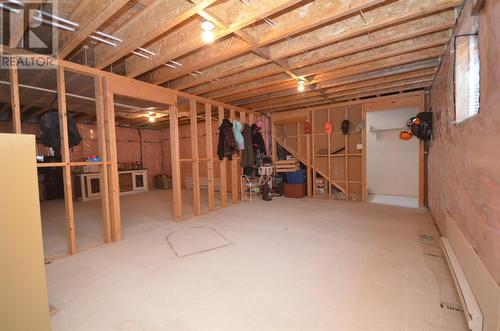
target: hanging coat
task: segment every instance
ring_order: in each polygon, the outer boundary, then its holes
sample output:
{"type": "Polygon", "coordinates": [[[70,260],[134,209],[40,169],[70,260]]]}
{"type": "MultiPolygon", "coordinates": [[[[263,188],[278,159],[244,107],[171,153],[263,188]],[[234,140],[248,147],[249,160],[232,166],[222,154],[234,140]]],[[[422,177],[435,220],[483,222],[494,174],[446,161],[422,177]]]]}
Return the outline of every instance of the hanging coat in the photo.
{"type": "Polygon", "coordinates": [[[233,133],[233,125],[228,119],[224,119],[219,128],[219,138],[217,152],[219,159],[221,160],[226,156],[228,160],[232,160],[232,155],[238,151],[238,147],[233,133]]]}
{"type": "Polygon", "coordinates": [[[244,145],[244,139],[241,132],[241,123],[237,120],[236,119],[233,123],[233,133],[235,138],[238,145],[239,151],[244,150],[245,146],[244,145]]]}
{"type": "Polygon", "coordinates": [[[258,150],[259,152],[260,150],[260,154],[265,155],[267,154],[266,151],[265,143],[260,131],[261,130],[256,124],[252,124],[252,140],[253,148],[256,155],[258,150]]]}
{"type": "MultiPolygon", "coordinates": [[[[55,148],[56,151],[61,152],[61,142],[59,120],[59,113],[54,111],[50,111],[42,116],[41,121],[41,140],[44,146],[55,148]]],[[[80,134],[73,117],[71,113],[67,113],[67,120],[68,142],[70,148],[75,146],[79,144],[82,140],[80,134]]]]}
{"type": "Polygon", "coordinates": [[[243,127],[243,133],[242,137],[244,138],[244,149],[241,155],[241,167],[244,168],[253,168],[255,164],[254,165],[255,160],[253,147],[252,140],[252,131],[249,125],[245,123],[243,127]]]}

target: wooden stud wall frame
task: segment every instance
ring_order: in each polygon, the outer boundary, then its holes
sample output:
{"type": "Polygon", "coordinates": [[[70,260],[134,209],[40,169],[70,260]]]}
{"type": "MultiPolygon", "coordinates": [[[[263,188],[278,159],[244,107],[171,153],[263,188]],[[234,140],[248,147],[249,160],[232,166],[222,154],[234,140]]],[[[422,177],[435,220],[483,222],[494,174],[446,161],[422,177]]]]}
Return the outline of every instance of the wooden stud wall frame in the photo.
{"type": "MultiPolygon", "coordinates": [[[[416,107],[421,111],[425,111],[424,100],[424,93],[411,93],[398,96],[383,97],[364,101],[348,102],[311,108],[301,111],[281,112],[272,114],[272,125],[273,157],[275,157],[277,148],[274,144],[279,144],[308,167],[308,177],[312,183],[312,197],[317,198],[321,197],[331,199],[333,187],[343,193],[345,199],[366,201],[367,197],[366,176],[366,131],[363,124],[366,123],[366,111],[387,110],[404,107],[416,107]],[[318,192],[316,182],[319,177],[325,178],[332,185],[328,185],[324,194],[318,192]],[[305,120],[309,120],[311,124],[311,135],[305,135],[298,130],[305,120]],[[345,119],[350,120],[350,128],[347,135],[342,135],[339,124],[345,119]],[[330,120],[334,127],[334,132],[328,136],[323,130],[323,123],[330,120]],[[296,138],[299,146],[301,139],[305,139],[307,147],[305,153],[301,148],[297,148],[296,138]],[[343,153],[331,154],[337,151],[340,147],[344,147],[343,153]],[[362,150],[357,150],[357,143],[362,144],[362,150]],[[295,124],[297,129],[292,132],[290,130],[295,124]],[[318,153],[322,150],[322,155],[318,153]]],[[[425,207],[425,142],[419,141],[419,207],[425,207]]]]}
{"type": "MultiPolygon", "coordinates": [[[[215,210],[214,203],[214,190],[213,165],[214,159],[212,125],[212,107],[217,107],[219,124],[224,119],[225,109],[230,109],[232,119],[238,111],[240,118],[246,118],[246,109],[147,83],[63,60],[53,60],[57,75],[58,104],[62,146],[61,150],[62,162],[37,164],[38,168],[51,167],[62,167],[65,198],[65,207],[68,248],[69,254],[75,254],[78,250],[73,207],[73,191],[71,177],[71,167],[91,165],[98,166],[101,180],[103,232],[103,242],[108,243],[122,238],[116,140],[114,99],[115,95],[124,95],[128,97],[164,104],[168,109],[172,165],[173,200],[174,218],[179,221],[183,219],[182,207],[179,141],[179,114],[177,104],[177,98],[189,99],[190,107],[189,115],[192,137],[196,136],[198,115],[196,111],[196,102],[205,104],[205,123],[207,132],[212,139],[207,139],[207,161],[209,169],[209,211],[215,210]],[[71,162],[67,130],[67,119],[65,83],[65,71],[92,77],[95,85],[96,119],[98,130],[98,148],[102,162],[71,162]]],[[[19,97],[19,82],[18,67],[9,68],[11,100],[13,123],[13,133],[21,134],[21,115],[19,97]]],[[[196,137],[191,146],[194,186],[195,193],[193,199],[195,215],[201,215],[199,189],[200,190],[198,144],[196,137]]],[[[221,207],[227,207],[226,159],[220,162],[221,184],[221,207]]],[[[238,158],[234,159],[231,167],[233,204],[238,203],[238,158]]],[[[254,114],[249,112],[249,119],[253,119],[254,114]]],[[[25,55],[34,57],[38,59],[39,55],[25,55]]]]}

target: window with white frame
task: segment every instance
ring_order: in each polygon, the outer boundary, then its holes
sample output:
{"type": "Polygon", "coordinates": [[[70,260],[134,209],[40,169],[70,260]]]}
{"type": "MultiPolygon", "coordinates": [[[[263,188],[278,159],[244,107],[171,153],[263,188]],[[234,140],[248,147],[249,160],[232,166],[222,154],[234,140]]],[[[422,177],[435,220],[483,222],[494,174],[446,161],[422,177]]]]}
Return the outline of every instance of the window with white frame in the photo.
{"type": "Polygon", "coordinates": [[[479,113],[480,101],[480,65],[478,45],[478,34],[464,35],[455,37],[455,122],[461,122],[479,113]]]}

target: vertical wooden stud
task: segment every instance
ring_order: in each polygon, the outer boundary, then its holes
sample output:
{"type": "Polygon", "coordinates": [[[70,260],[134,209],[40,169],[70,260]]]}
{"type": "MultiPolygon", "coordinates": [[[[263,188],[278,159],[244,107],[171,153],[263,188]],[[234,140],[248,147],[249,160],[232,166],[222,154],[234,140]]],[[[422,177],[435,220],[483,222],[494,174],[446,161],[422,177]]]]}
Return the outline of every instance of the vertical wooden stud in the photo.
{"type": "Polygon", "coordinates": [[[362,201],[366,202],[367,198],[366,176],[366,112],[364,109],[364,105],[363,103],[361,104],[362,110],[361,108],[362,114],[362,119],[363,127],[361,131],[362,139],[362,201]]]}
{"type": "MultiPolygon", "coordinates": [[[[200,188],[199,165],[198,137],[197,116],[197,108],[196,99],[192,98],[189,100],[190,104],[190,122],[191,144],[192,171],[193,181],[193,212],[195,216],[201,215],[200,188]]],[[[207,141],[209,140],[209,136],[207,134],[207,141]]]]}
{"type": "Polygon", "coordinates": [[[206,135],[206,144],[207,166],[207,170],[208,192],[208,208],[209,212],[215,210],[214,198],[215,194],[214,181],[213,158],[213,146],[212,137],[213,139],[212,130],[212,105],[207,103],[205,106],[205,113],[206,135]]]}
{"type": "Polygon", "coordinates": [[[179,139],[178,110],[177,105],[177,98],[173,105],[169,107],[169,113],[170,138],[171,150],[171,159],[172,175],[173,195],[174,215],[174,219],[178,221],[182,220],[183,217],[182,212],[182,196],[180,162],[179,139]]]}
{"type": "MultiPolygon", "coordinates": [[[[305,143],[306,149],[307,171],[307,194],[309,198],[312,196],[312,190],[311,179],[312,181],[311,175],[312,177],[311,168],[311,133],[305,132],[305,143]]],[[[311,121],[311,111],[307,111],[307,120],[309,124],[311,121]]]]}
{"type": "Polygon", "coordinates": [[[249,112],[248,117],[248,124],[251,125],[255,123],[255,119],[254,116],[255,116],[253,112],[249,112]]]}
{"type": "Polygon", "coordinates": [[[68,136],[67,115],[64,68],[58,65],[57,70],[58,105],[61,145],[61,151],[62,161],[65,165],[63,167],[63,177],[65,200],[65,204],[68,246],[70,254],[75,254],[77,250],[73,204],[71,171],[69,163],[70,161],[70,157],[68,136]]]}
{"type": "Polygon", "coordinates": [[[106,150],[106,136],[105,121],[104,106],[103,83],[101,77],[95,77],[94,79],[96,103],[96,113],[98,136],[98,146],[99,156],[104,163],[104,164],[100,166],[100,184],[101,202],[102,214],[103,228],[104,242],[107,243],[111,242],[111,228],[109,200],[108,177],[108,167],[106,163],[108,160],[106,150]]]}
{"type": "MultiPolygon", "coordinates": [[[[327,156],[328,165],[328,199],[332,199],[332,185],[331,181],[332,177],[331,160],[331,140],[332,136],[331,134],[327,134],[328,143],[327,141],[328,157],[327,156]]],[[[329,123],[331,123],[331,118],[330,109],[328,109],[328,114],[327,118],[329,123]]]]}
{"type": "Polygon", "coordinates": [[[116,140],[115,115],[114,102],[114,95],[108,88],[107,80],[103,81],[104,90],[103,95],[104,95],[105,109],[106,145],[107,158],[109,163],[108,166],[108,180],[109,200],[110,212],[111,236],[113,241],[120,241],[122,236],[121,227],[120,194],[117,153],[116,140]]]}
{"type": "MultiPolygon", "coordinates": [[[[345,171],[345,199],[349,201],[349,163],[348,142],[348,137],[349,133],[345,135],[344,136],[344,151],[345,171]]],[[[344,114],[345,120],[348,120],[348,106],[344,106],[344,114]]]]}
{"type": "Polygon", "coordinates": [[[13,133],[20,134],[22,133],[21,124],[21,114],[20,105],[19,86],[19,82],[18,69],[15,61],[12,61],[12,65],[9,69],[10,82],[11,96],[12,122],[13,128],[13,133]]]}
{"type": "MultiPolygon", "coordinates": [[[[221,159],[219,163],[220,169],[220,185],[221,201],[221,205],[223,208],[227,207],[227,172],[226,174],[227,167],[227,161],[224,157],[222,161],[221,159]]],[[[225,117],[224,107],[220,106],[218,108],[218,122],[220,126],[225,117]]]]}
{"type": "MultiPolygon", "coordinates": [[[[239,200],[239,196],[238,191],[239,187],[238,176],[238,158],[236,154],[234,154],[231,163],[231,175],[232,181],[231,179],[232,184],[231,188],[232,194],[232,202],[233,204],[237,204],[239,200]]],[[[230,109],[230,119],[233,123],[235,119],[235,111],[234,109],[230,109]]]]}
{"type": "Polygon", "coordinates": [[[317,181],[316,161],[315,150],[315,116],[314,112],[311,111],[311,141],[311,146],[312,164],[311,169],[312,167],[312,192],[313,198],[317,198],[317,185],[316,181],[317,181]]]}
{"type": "MultiPolygon", "coordinates": [[[[419,139],[419,207],[424,209],[425,205],[425,150],[425,144],[423,140],[419,139]]],[[[420,112],[425,112],[425,98],[422,94],[420,101],[420,112]]]]}
{"type": "Polygon", "coordinates": [[[271,151],[273,164],[276,165],[276,161],[278,160],[277,156],[277,152],[276,133],[276,126],[272,118],[271,119],[271,140],[272,138],[271,147],[271,151]]]}

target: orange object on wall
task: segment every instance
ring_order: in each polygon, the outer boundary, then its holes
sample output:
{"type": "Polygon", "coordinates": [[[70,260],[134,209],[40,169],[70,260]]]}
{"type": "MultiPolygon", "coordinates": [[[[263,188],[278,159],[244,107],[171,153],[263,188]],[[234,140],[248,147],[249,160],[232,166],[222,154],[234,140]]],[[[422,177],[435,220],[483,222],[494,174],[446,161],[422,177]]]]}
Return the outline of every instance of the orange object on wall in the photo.
{"type": "Polygon", "coordinates": [[[325,133],[330,134],[332,134],[333,130],[333,127],[331,122],[325,122],[324,127],[324,129],[325,133]]]}

